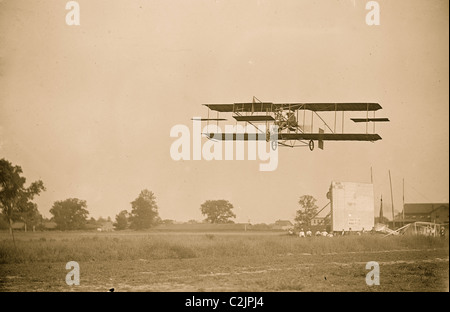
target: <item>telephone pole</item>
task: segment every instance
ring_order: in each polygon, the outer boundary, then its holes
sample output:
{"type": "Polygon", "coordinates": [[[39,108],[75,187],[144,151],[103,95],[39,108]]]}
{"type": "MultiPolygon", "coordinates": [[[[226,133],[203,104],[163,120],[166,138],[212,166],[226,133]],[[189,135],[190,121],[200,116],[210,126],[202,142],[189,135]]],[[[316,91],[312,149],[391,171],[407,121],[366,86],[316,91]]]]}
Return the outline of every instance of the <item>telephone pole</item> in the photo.
{"type": "Polygon", "coordinates": [[[395,220],[394,209],[393,192],[392,187],[391,174],[389,169],[390,190],[391,194],[392,216],[393,220],[393,229],[395,229],[395,220]]]}

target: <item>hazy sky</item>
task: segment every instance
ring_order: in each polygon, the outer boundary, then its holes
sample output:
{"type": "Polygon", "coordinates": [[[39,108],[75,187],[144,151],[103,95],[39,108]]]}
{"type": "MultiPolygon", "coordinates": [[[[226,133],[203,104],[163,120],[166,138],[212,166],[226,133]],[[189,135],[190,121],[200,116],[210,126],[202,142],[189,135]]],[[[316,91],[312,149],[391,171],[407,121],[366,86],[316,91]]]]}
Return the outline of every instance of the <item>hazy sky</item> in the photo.
{"type": "MultiPolygon", "coordinates": [[[[0,156],[22,167],[28,183],[41,178],[48,190],[36,199],[42,214],[47,217],[54,201],[74,197],[87,200],[90,216],[114,216],[121,210],[131,210],[131,203],[145,187],[155,193],[161,217],[183,221],[191,219],[201,220],[200,204],[208,199],[228,199],[235,207],[236,221],[272,222],[278,219],[294,219],[300,195],[310,194],[316,197],[320,207],[327,203],[326,195],[331,181],[370,182],[370,170],[372,166],[377,207],[382,194],[385,207],[391,206],[388,170],[392,173],[395,209],[400,211],[402,204],[402,181],[404,177],[406,202],[449,202],[449,1],[402,0],[379,2],[381,10],[379,27],[365,24],[366,1],[356,0],[215,1],[211,0],[148,1],[128,0],[80,0],[80,26],[67,26],[65,0],[0,0],[0,156]],[[191,125],[192,116],[206,116],[207,110],[201,103],[251,102],[253,96],[269,102],[378,102],[383,108],[376,116],[390,118],[390,123],[377,125],[376,129],[383,139],[377,142],[325,142],[325,150],[279,148],[279,166],[274,172],[259,172],[259,161],[173,161],[168,150],[175,139],[168,135],[175,124],[191,125]]],[[[346,120],[346,130],[353,130],[351,121],[346,120]]],[[[365,125],[358,125],[357,131],[365,132],[365,125]]],[[[390,210],[386,207],[384,215],[390,217],[390,210]]]]}

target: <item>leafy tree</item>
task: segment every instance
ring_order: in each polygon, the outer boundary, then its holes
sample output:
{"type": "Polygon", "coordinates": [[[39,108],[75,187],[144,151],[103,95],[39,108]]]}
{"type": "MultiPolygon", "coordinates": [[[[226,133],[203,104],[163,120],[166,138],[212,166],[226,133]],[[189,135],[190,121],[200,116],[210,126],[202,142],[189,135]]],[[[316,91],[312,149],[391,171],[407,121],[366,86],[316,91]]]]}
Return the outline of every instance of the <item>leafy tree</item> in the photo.
{"type": "Polygon", "coordinates": [[[50,212],[53,216],[53,220],[57,225],[58,229],[63,230],[72,230],[83,229],[87,221],[87,217],[89,213],[87,209],[87,204],[85,200],[81,200],[76,198],[70,198],[63,201],[56,201],[50,210],[50,212]]]}
{"type": "Polygon", "coordinates": [[[205,222],[214,223],[234,223],[230,218],[236,218],[236,215],[232,212],[233,206],[229,201],[225,200],[207,200],[201,205],[200,209],[202,214],[206,216],[205,222]]]}
{"type": "Polygon", "coordinates": [[[39,212],[37,206],[37,204],[27,201],[20,204],[19,203],[19,208],[15,218],[16,219],[23,221],[25,225],[25,231],[27,231],[27,228],[39,225],[42,221],[43,220],[42,216],[39,212]]]}
{"type": "Polygon", "coordinates": [[[118,214],[117,214],[115,218],[116,222],[114,223],[113,224],[116,230],[124,230],[128,228],[128,214],[127,210],[123,210],[118,214]]]}
{"type": "Polygon", "coordinates": [[[13,166],[12,163],[4,159],[0,159],[0,208],[9,223],[10,230],[14,241],[14,237],[12,229],[12,225],[13,221],[17,220],[31,212],[37,210],[37,207],[31,204],[31,200],[33,200],[34,196],[39,195],[41,191],[45,191],[44,183],[40,180],[31,183],[29,187],[25,187],[26,178],[20,175],[23,173],[20,166],[13,166]]]}
{"type": "Polygon", "coordinates": [[[301,209],[297,210],[295,219],[297,226],[304,226],[302,225],[310,226],[312,218],[316,215],[318,207],[315,203],[316,203],[316,199],[313,196],[309,195],[304,195],[300,197],[299,202],[300,208],[301,209]]]}
{"type": "Polygon", "coordinates": [[[130,221],[130,227],[138,230],[143,229],[147,229],[155,225],[159,222],[158,209],[154,193],[144,188],[135,200],[131,202],[132,208],[131,214],[129,219],[130,221]]]}

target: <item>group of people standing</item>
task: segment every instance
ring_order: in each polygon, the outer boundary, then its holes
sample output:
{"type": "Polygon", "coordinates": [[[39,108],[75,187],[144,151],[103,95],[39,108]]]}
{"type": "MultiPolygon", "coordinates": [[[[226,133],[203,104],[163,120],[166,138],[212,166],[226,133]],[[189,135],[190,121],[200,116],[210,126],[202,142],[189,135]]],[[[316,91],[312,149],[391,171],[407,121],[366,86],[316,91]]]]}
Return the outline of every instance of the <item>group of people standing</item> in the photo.
{"type": "MultiPolygon", "coordinates": [[[[324,228],[322,231],[318,230],[314,233],[314,236],[330,237],[334,237],[332,233],[328,233],[324,228]]],[[[299,231],[298,236],[302,238],[307,237],[312,237],[313,235],[312,231],[308,229],[306,232],[305,232],[303,228],[299,231]]],[[[292,231],[294,230],[289,230],[289,234],[291,235],[295,235],[296,234],[292,231]]]]}
{"type": "MultiPolygon", "coordinates": [[[[318,230],[313,235],[312,231],[308,228],[305,232],[302,227],[298,233],[298,237],[302,238],[315,236],[317,237],[321,236],[322,237],[347,236],[355,235],[374,234],[375,232],[375,227],[370,231],[366,231],[363,227],[361,231],[352,231],[351,227],[347,231],[343,229],[342,231],[338,232],[328,233],[324,228],[322,231],[318,230]]],[[[443,226],[438,229],[439,233],[435,234],[435,229],[430,226],[425,228],[422,234],[429,236],[439,236],[445,239],[446,230],[443,226]]],[[[289,229],[288,233],[293,236],[296,235],[293,229],[289,229]]]]}
{"type": "MultiPolygon", "coordinates": [[[[328,233],[324,228],[322,231],[318,230],[314,233],[314,236],[319,237],[327,237],[342,236],[357,235],[361,235],[367,233],[363,227],[362,231],[353,231],[350,227],[348,231],[344,230],[344,229],[340,232],[328,233]]],[[[313,235],[312,231],[308,228],[305,232],[303,228],[302,227],[298,233],[299,238],[312,237],[313,235]]],[[[289,235],[295,235],[294,231],[295,230],[291,229],[289,231],[289,235]]]]}

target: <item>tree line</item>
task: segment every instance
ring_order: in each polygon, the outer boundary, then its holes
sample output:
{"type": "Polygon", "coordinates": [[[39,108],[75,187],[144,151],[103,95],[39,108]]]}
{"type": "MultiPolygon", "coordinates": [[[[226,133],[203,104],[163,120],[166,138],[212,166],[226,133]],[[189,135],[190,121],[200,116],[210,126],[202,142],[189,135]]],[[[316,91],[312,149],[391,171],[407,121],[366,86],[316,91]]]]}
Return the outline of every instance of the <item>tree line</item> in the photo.
{"type": "MultiPolygon", "coordinates": [[[[33,182],[27,187],[25,178],[21,167],[13,164],[5,159],[0,159],[0,201],[1,217],[7,222],[12,233],[12,223],[17,222],[23,222],[27,228],[42,223],[43,218],[38,209],[37,204],[33,202],[34,197],[46,190],[44,183],[40,180],[33,182]]],[[[145,188],[131,204],[131,211],[123,210],[115,216],[114,229],[119,230],[131,229],[138,230],[147,229],[164,222],[159,216],[155,193],[145,188]]],[[[78,198],[67,198],[69,199],[55,201],[50,210],[52,216],[50,220],[56,223],[57,229],[62,230],[78,230],[87,228],[89,212],[86,201],[78,198]]],[[[201,214],[206,217],[204,221],[208,223],[234,223],[236,216],[233,211],[233,206],[228,200],[206,200],[200,207],[201,214]]],[[[310,225],[312,219],[316,214],[318,208],[314,197],[309,195],[303,195],[299,201],[300,208],[296,213],[295,221],[297,226],[310,225]]]]}
{"type": "MultiPolygon", "coordinates": [[[[4,158],[0,160],[0,209],[2,221],[7,223],[12,233],[12,226],[14,222],[23,222],[26,227],[32,227],[42,223],[43,218],[39,211],[36,203],[32,202],[35,196],[46,190],[44,183],[40,180],[31,183],[30,186],[26,187],[26,179],[20,166],[14,165],[4,158]]],[[[148,229],[163,222],[159,216],[158,207],[155,194],[147,189],[143,189],[136,199],[131,202],[131,213],[123,209],[115,218],[114,226],[116,230],[131,229],[139,230],[148,229]]],[[[55,222],[58,230],[76,230],[85,229],[88,222],[88,217],[89,213],[86,201],[78,198],[67,198],[69,199],[55,201],[52,206],[49,212],[52,214],[51,221],[55,222]]],[[[232,211],[233,205],[225,200],[207,200],[200,207],[201,213],[206,217],[205,221],[212,223],[230,223],[232,218],[237,217],[232,211]]]]}
{"type": "MultiPolygon", "coordinates": [[[[26,227],[30,227],[35,226],[42,222],[43,218],[38,209],[37,204],[31,201],[42,192],[46,190],[44,183],[40,180],[33,182],[27,187],[25,178],[21,167],[13,164],[4,158],[0,160],[0,200],[1,216],[4,222],[8,224],[11,232],[13,235],[13,228],[12,226],[14,222],[23,222],[26,227]]],[[[116,216],[116,227],[123,228],[123,218],[126,214],[127,227],[134,229],[148,229],[160,221],[156,199],[154,193],[144,188],[135,200],[131,202],[132,209],[130,214],[120,213],[116,216]]],[[[55,201],[49,211],[52,215],[51,221],[55,222],[58,230],[74,230],[85,229],[88,222],[88,217],[89,213],[86,201],[78,198],[67,198],[69,199],[55,201]]]]}

